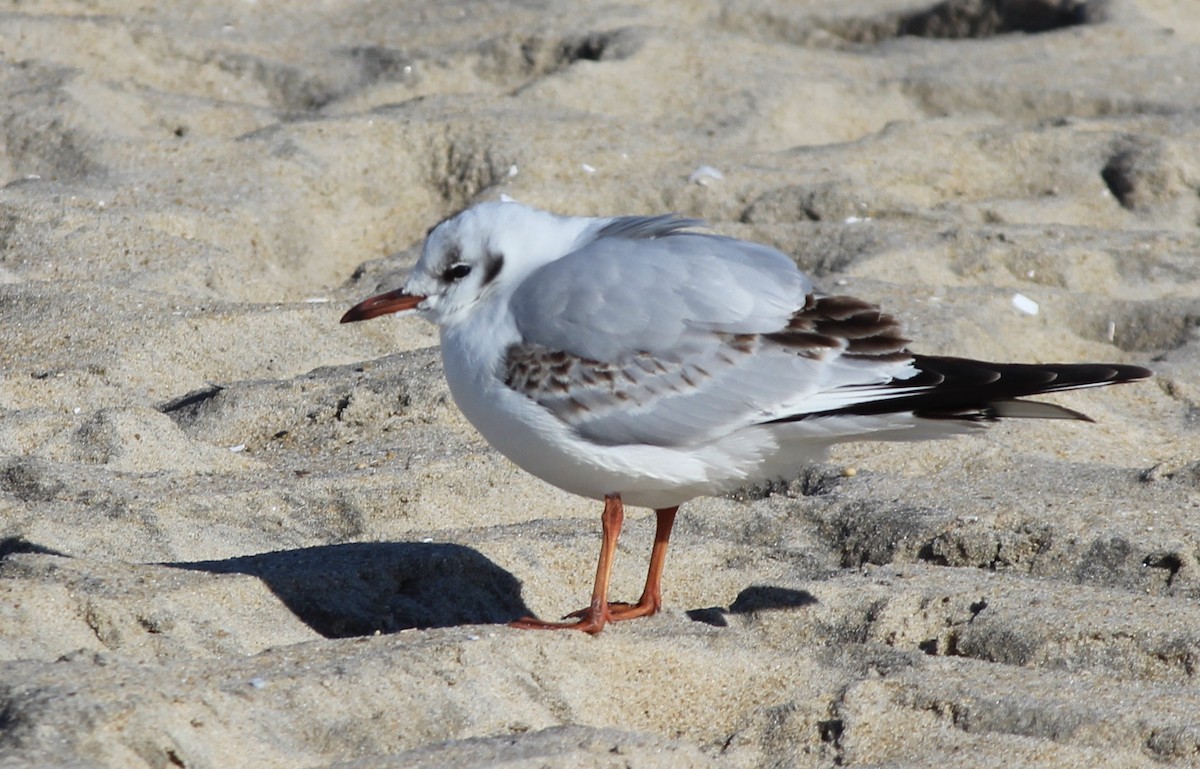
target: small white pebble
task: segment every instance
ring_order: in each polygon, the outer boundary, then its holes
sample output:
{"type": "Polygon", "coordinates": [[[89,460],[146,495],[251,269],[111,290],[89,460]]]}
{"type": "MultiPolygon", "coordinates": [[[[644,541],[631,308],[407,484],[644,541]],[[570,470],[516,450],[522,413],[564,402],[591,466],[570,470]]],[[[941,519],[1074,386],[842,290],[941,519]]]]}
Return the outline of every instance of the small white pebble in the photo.
{"type": "Polygon", "coordinates": [[[1020,293],[1015,293],[1011,300],[1014,307],[1021,312],[1030,315],[1037,315],[1039,311],[1039,306],[1037,302],[1020,293]]]}
{"type": "Polygon", "coordinates": [[[500,201],[508,203],[511,202],[517,202],[514,198],[506,194],[501,193],[500,197],[500,201]]]}
{"type": "Polygon", "coordinates": [[[706,165],[701,165],[694,170],[688,177],[688,183],[704,186],[708,186],[714,181],[719,181],[724,179],[722,172],[712,166],[706,165]]]}
{"type": "Polygon", "coordinates": [[[854,224],[871,221],[871,218],[869,217],[847,216],[843,221],[844,224],[854,224]]]}
{"type": "Polygon", "coordinates": [[[80,414],[82,410],[81,407],[76,407],[72,410],[74,414],[80,414]]]}
{"type": "Polygon", "coordinates": [[[245,444],[237,444],[239,445],[230,446],[228,451],[235,453],[239,453],[245,451],[247,447],[245,444]]]}
{"type": "Polygon", "coordinates": [[[1032,279],[1035,277],[1036,271],[1031,269],[1032,270],[1028,270],[1026,274],[1027,278],[1032,279]]]}
{"type": "Polygon", "coordinates": [[[596,173],[596,168],[586,163],[580,165],[583,171],[589,174],[593,174],[596,173]]]}
{"type": "Polygon", "coordinates": [[[469,641],[476,641],[480,640],[480,635],[470,634],[465,637],[469,641]]]}
{"type": "Polygon", "coordinates": [[[433,538],[431,537],[425,537],[420,540],[423,543],[431,543],[433,542],[433,538]]]}
{"type": "Polygon", "coordinates": [[[1106,328],[1106,338],[1111,344],[1115,339],[1115,335],[1116,325],[1114,321],[1108,320],[1106,328]]]}
{"type": "Polygon", "coordinates": [[[267,684],[266,680],[261,677],[256,677],[249,680],[249,685],[256,689],[260,689],[264,688],[267,684]]]}
{"type": "Polygon", "coordinates": [[[509,166],[507,171],[507,175],[509,178],[516,177],[519,173],[519,168],[515,163],[509,166]]]}
{"type": "Polygon", "coordinates": [[[304,302],[309,303],[317,304],[318,303],[327,303],[331,300],[326,297],[312,297],[304,299],[304,302]]]}

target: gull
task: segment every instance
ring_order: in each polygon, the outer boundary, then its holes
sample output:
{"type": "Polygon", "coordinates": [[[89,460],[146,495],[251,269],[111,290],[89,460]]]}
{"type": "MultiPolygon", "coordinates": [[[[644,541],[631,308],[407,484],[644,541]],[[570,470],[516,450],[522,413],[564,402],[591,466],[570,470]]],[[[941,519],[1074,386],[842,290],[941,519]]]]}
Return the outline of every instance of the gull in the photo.
{"type": "Polygon", "coordinates": [[[360,321],[391,313],[420,315],[438,326],[445,374],[456,405],[489,443],[521,468],[563,490],[604,502],[600,556],[590,605],[556,623],[527,617],[510,624],[520,628],[601,631],[607,623],[655,614],[662,606],[661,579],[671,530],[680,504],[699,496],[722,494],[752,482],[791,476],[839,442],[862,440],[906,441],[941,438],[972,431],[1004,418],[1091,419],[1077,411],[1024,396],[1127,382],[1152,376],[1149,370],[1132,365],[995,363],[912,353],[897,320],[864,299],[820,294],[788,256],[766,245],[694,231],[702,222],[670,215],[591,218],[558,215],[510,201],[476,204],[430,229],[419,259],[402,288],[367,299],[346,312],[341,323],[360,321]],[[608,602],[609,578],[626,504],[654,509],[656,529],[644,591],[636,603],[608,602]]]}

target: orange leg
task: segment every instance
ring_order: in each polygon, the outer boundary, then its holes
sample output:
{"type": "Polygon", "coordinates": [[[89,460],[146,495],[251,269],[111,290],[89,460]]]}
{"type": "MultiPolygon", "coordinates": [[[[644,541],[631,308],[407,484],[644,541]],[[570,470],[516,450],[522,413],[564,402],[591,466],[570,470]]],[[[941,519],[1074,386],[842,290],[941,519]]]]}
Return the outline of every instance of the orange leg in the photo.
{"type": "Polygon", "coordinates": [[[610,604],[610,621],[618,621],[653,615],[661,609],[662,603],[661,580],[669,540],[678,506],[656,510],[656,530],[647,577],[643,592],[637,603],[632,605],[610,604]]]}
{"type": "Polygon", "coordinates": [[[595,634],[601,631],[610,618],[610,613],[607,598],[612,565],[617,543],[623,522],[623,505],[618,493],[605,496],[605,506],[602,515],[602,543],[592,597],[589,607],[569,616],[579,617],[575,622],[549,622],[528,617],[510,623],[511,627],[522,629],[573,629],[595,634]]]}
{"type": "Polygon", "coordinates": [[[548,622],[529,617],[510,623],[512,627],[523,629],[574,629],[594,634],[599,633],[607,622],[631,619],[656,614],[662,606],[661,581],[669,539],[678,506],[656,510],[657,520],[655,537],[645,587],[637,604],[609,603],[607,597],[613,559],[623,520],[623,505],[619,495],[610,495],[605,497],[605,508],[602,517],[603,540],[591,602],[588,608],[567,615],[578,619],[572,622],[548,622]]]}

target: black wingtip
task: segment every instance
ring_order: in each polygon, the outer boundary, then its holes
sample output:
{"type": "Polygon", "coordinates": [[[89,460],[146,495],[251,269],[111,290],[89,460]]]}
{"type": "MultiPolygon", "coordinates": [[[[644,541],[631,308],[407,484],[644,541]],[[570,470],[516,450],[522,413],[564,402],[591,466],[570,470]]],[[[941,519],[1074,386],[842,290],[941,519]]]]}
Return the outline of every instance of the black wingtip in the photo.
{"type": "Polygon", "coordinates": [[[1154,376],[1154,372],[1150,369],[1138,366],[1119,364],[1115,364],[1114,368],[1117,368],[1120,375],[1113,383],[1119,383],[1129,381],[1135,381],[1150,378],[1154,376]]]}
{"type": "Polygon", "coordinates": [[[1053,404],[1020,399],[1030,396],[1137,381],[1152,377],[1154,372],[1143,367],[1123,364],[1034,364],[994,363],[954,357],[916,355],[911,359],[917,374],[906,379],[895,379],[888,385],[896,388],[896,397],[874,398],[830,411],[793,416],[774,421],[783,422],[840,415],[877,415],[909,412],[923,419],[975,422],[985,422],[1008,418],[1076,419],[1090,422],[1095,421],[1082,413],[1053,404]]]}
{"type": "Polygon", "coordinates": [[[914,365],[920,373],[907,384],[921,378],[929,382],[929,389],[909,397],[922,401],[917,411],[923,416],[931,416],[938,411],[945,415],[972,409],[981,419],[1024,418],[1073,419],[1090,422],[1096,421],[1082,413],[1049,403],[1020,400],[1024,397],[1138,381],[1154,376],[1148,368],[1124,364],[1020,364],[992,363],[959,358],[914,355],[914,365]]]}

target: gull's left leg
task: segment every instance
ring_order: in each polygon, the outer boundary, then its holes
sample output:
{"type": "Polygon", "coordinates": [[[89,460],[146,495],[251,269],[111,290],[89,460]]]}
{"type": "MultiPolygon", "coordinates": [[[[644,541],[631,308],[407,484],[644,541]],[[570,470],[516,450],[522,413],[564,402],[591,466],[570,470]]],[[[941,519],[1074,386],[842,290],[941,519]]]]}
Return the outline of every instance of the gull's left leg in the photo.
{"type": "Polygon", "coordinates": [[[618,621],[653,615],[661,609],[662,603],[661,581],[669,539],[678,508],[676,506],[656,510],[656,529],[646,582],[642,595],[636,604],[609,603],[609,621],[618,621]]]}

